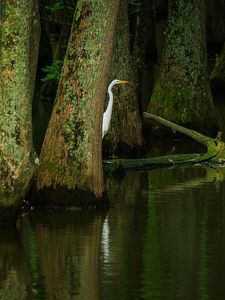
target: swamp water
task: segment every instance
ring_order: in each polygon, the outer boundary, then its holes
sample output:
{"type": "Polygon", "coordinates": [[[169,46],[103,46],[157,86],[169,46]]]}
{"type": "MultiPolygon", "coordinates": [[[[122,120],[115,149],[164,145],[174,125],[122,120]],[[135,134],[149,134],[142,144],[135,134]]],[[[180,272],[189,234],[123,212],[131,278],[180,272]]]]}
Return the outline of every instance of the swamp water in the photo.
{"type": "Polygon", "coordinates": [[[164,169],[130,172],[119,178],[108,178],[106,184],[110,196],[111,208],[100,212],[87,211],[45,212],[33,211],[30,216],[23,219],[19,230],[0,230],[0,300],[67,299],[102,300],[139,299],[225,299],[225,167],[212,167],[204,166],[175,167],[164,169]]]}

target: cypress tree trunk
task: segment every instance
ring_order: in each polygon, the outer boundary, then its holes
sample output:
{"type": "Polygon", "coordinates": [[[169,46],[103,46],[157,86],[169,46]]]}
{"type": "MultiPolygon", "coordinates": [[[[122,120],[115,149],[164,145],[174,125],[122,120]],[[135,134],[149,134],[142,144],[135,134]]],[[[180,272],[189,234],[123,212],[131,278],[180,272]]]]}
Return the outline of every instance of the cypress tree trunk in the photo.
{"type": "Polygon", "coordinates": [[[113,36],[115,31],[116,24],[119,5],[119,0],[112,0],[108,1],[102,0],[78,0],[76,10],[74,15],[73,24],[60,80],[54,107],[41,152],[41,162],[37,177],[37,189],[60,186],[69,189],[76,189],[76,191],[83,191],[101,198],[103,191],[102,154],[102,146],[101,129],[103,110],[103,104],[105,97],[107,82],[107,76],[109,69],[111,57],[113,36]]]}
{"type": "Polygon", "coordinates": [[[129,29],[128,18],[127,1],[123,0],[121,2],[118,18],[117,27],[112,59],[110,75],[111,80],[116,79],[125,79],[130,81],[130,84],[124,86],[114,87],[113,91],[114,99],[112,118],[109,132],[107,134],[104,139],[106,141],[105,146],[109,148],[116,148],[120,145],[125,145],[132,148],[135,145],[141,145],[143,141],[141,123],[138,107],[137,95],[135,85],[135,79],[129,47],[129,29]]]}
{"type": "Polygon", "coordinates": [[[18,200],[23,196],[34,170],[35,158],[32,141],[32,118],[31,111],[37,62],[39,39],[39,26],[38,1],[34,0],[18,0],[12,1],[2,0],[0,4],[0,101],[0,181],[0,204],[9,208],[10,206],[14,207],[18,204],[18,200]]]}
{"type": "Polygon", "coordinates": [[[156,82],[148,109],[149,112],[179,124],[205,131],[212,129],[214,118],[214,111],[212,98],[207,71],[206,39],[205,16],[205,0],[192,0],[188,1],[182,0],[169,0],[168,25],[166,33],[166,43],[161,64],[159,77],[156,82]]]}

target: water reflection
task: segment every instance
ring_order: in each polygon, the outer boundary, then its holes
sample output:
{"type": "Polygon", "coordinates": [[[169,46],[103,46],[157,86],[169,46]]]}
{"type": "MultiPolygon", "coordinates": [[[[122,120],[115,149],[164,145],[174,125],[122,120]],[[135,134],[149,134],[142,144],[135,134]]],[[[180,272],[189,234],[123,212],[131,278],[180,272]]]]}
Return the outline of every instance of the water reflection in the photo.
{"type": "MultiPolygon", "coordinates": [[[[219,268],[222,280],[225,276],[225,272],[223,268],[218,267],[218,257],[212,248],[218,248],[218,244],[224,243],[224,237],[221,241],[217,235],[217,226],[224,232],[224,217],[222,222],[218,225],[219,215],[219,211],[224,216],[224,182],[220,182],[219,178],[223,180],[224,168],[216,169],[207,166],[203,167],[198,167],[174,169],[169,169],[164,172],[163,179],[160,177],[159,170],[149,172],[149,185],[151,186],[148,190],[148,222],[146,226],[143,271],[144,269],[142,294],[144,299],[223,299],[223,294],[218,289],[217,276],[219,268]],[[210,260],[214,262],[210,265],[210,260]]],[[[224,263],[224,259],[220,263],[224,263]]]]}
{"type": "Polygon", "coordinates": [[[30,293],[29,286],[31,286],[30,273],[25,257],[22,246],[20,242],[19,236],[17,231],[12,229],[8,229],[6,230],[1,230],[0,235],[0,254],[1,258],[0,265],[0,299],[8,300],[27,299],[30,293]]]}
{"type": "Polygon", "coordinates": [[[101,242],[102,246],[103,258],[104,263],[109,263],[110,258],[109,243],[110,239],[109,235],[110,235],[109,223],[108,216],[107,216],[104,221],[102,231],[102,238],[101,242]]]}
{"type": "Polygon", "coordinates": [[[106,184],[111,206],[107,211],[98,212],[94,211],[42,212],[33,212],[30,217],[24,219],[19,230],[2,231],[0,237],[0,299],[102,299],[208,299],[223,299],[225,291],[223,282],[225,278],[224,257],[225,241],[225,168],[213,168],[209,166],[194,166],[141,172],[128,173],[121,177],[108,178],[106,184]]]}
{"type": "Polygon", "coordinates": [[[38,251],[38,255],[43,276],[44,284],[46,288],[46,299],[99,299],[97,283],[98,283],[98,258],[101,232],[102,222],[102,217],[95,214],[75,212],[61,213],[59,212],[52,215],[45,213],[36,214],[32,219],[34,233],[36,237],[36,242],[38,251]]]}

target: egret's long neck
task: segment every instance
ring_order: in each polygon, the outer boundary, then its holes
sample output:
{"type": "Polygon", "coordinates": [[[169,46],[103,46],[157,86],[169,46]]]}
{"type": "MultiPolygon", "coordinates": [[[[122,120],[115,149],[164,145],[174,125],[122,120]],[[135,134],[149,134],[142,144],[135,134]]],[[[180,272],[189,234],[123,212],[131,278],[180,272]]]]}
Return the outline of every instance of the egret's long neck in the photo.
{"type": "Polygon", "coordinates": [[[109,100],[107,108],[105,112],[105,114],[109,114],[109,113],[111,114],[112,113],[113,101],[113,97],[112,90],[111,92],[112,87],[113,86],[109,85],[108,90],[109,100]]]}

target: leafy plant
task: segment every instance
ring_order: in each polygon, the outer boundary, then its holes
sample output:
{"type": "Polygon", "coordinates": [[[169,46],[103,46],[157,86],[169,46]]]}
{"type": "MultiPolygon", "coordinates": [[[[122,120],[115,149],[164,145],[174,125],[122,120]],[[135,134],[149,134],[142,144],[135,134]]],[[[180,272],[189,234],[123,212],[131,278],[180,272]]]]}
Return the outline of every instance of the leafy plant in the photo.
{"type": "Polygon", "coordinates": [[[129,11],[131,14],[135,14],[139,13],[142,9],[141,8],[141,4],[140,0],[128,0],[129,10],[129,11]]]}
{"type": "Polygon", "coordinates": [[[64,9],[68,9],[74,11],[74,10],[76,6],[76,1],[74,0],[67,1],[65,0],[55,0],[54,2],[49,5],[44,5],[44,8],[51,13],[54,13],[64,9]]]}
{"type": "Polygon", "coordinates": [[[45,8],[47,10],[52,11],[50,12],[55,12],[59,10],[61,10],[65,8],[64,0],[57,0],[52,4],[50,5],[46,5],[45,8]]]}
{"type": "Polygon", "coordinates": [[[52,63],[53,64],[40,69],[47,75],[45,77],[40,80],[45,81],[56,79],[59,79],[60,77],[62,65],[63,62],[64,61],[55,59],[52,63]]]}

